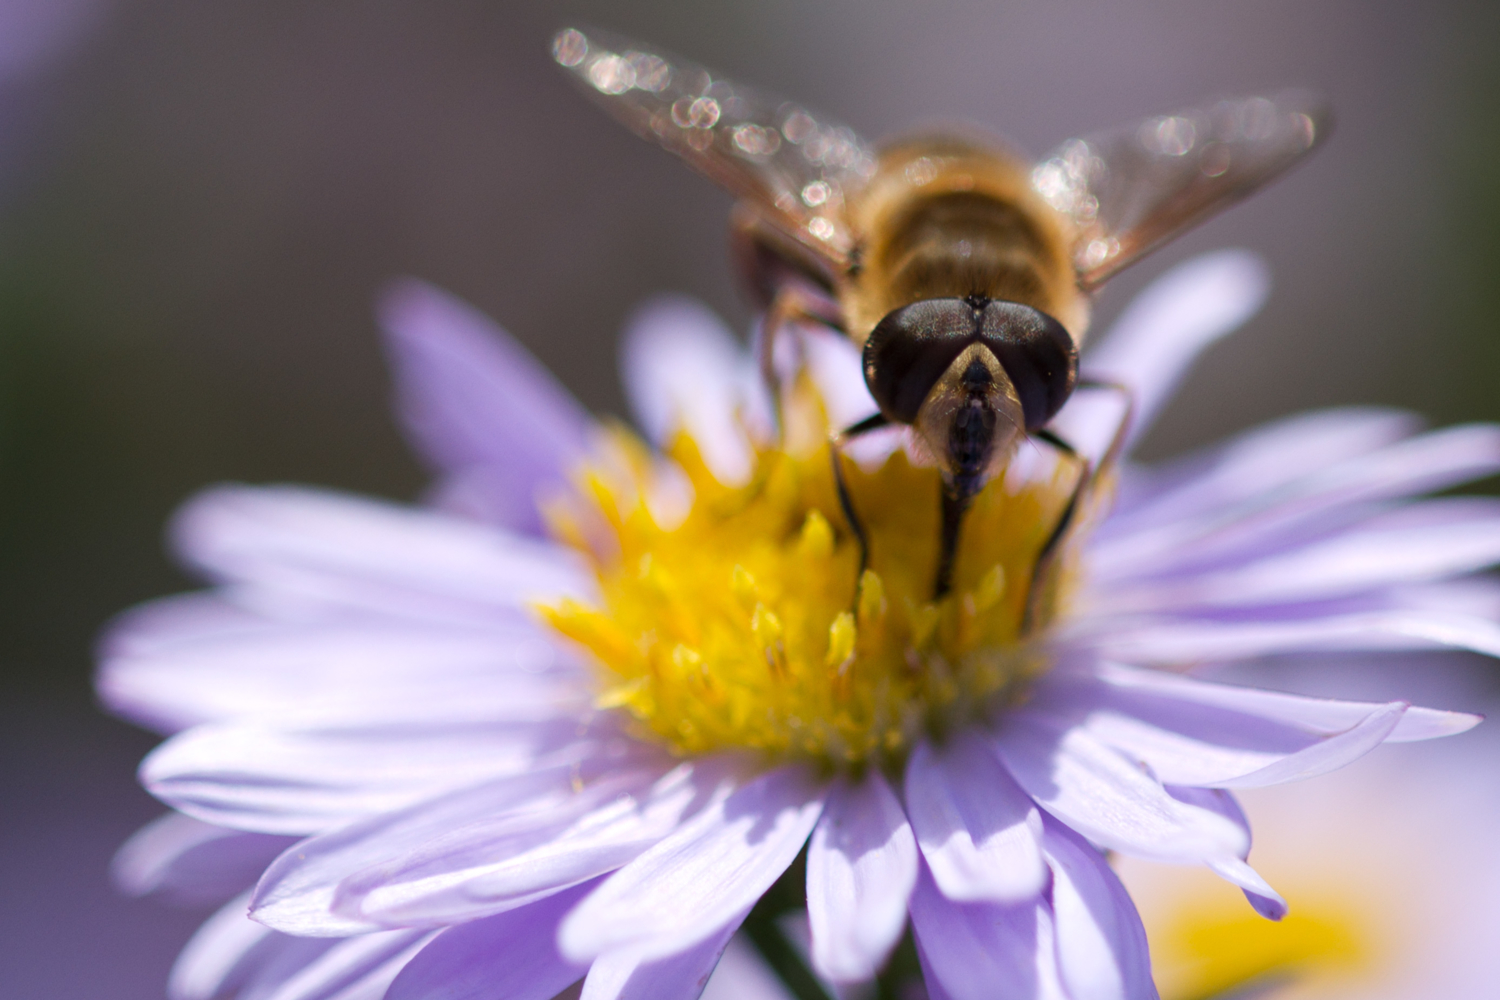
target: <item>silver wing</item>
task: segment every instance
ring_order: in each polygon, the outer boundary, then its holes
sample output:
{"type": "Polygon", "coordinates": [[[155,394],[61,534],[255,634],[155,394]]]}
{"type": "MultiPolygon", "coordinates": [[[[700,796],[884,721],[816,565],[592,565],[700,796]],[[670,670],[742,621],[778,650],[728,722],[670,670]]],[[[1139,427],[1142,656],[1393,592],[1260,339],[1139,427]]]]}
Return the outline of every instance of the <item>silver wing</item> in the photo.
{"type": "Polygon", "coordinates": [[[1320,101],[1305,94],[1290,93],[1273,96],[1226,100],[1066,142],[1034,168],[1031,184],[1051,206],[1072,219],[1078,229],[1072,257],[1081,288],[1090,290],[1164,241],[1253,192],[1301,159],[1328,133],[1329,115],[1320,101]]]}
{"type": "Polygon", "coordinates": [[[553,55],[606,111],[642,137],[660,144],[737,196],[756,204],[764,218],[836,272],[846,270],[854,241],[841,213],[845,199],[864,186],[876,169],[876,153],[849,129],[816,117],[799,106],[715,76],[702,67],[635,42],[595,30],[568,28],[554,36],[553,55]]]}

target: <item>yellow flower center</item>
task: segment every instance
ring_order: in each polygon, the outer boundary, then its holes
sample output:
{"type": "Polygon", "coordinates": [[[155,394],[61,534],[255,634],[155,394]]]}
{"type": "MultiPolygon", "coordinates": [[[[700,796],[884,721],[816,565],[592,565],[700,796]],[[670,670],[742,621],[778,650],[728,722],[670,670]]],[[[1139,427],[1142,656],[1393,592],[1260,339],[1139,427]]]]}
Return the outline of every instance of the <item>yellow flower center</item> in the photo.
{"type": "Polygon", "coordinates": [[[590,650],[600,666],[600,706],[626,710],[643,733],[686,755],[738,748],[784,757],[812,758],[838,768],[897,762],[921,734],[943,731],[1004,701],[1046,664],[1033,639],[1053,617],[1072,572],[1071,542],[1032,600],[1033,567],[1069,500],[1076,472],[1064,463],[1035,481],[1010,482],[1020,474],[998,477],[977,496],[962,525],[950,594],[936,601],[933,592],[939,549],[941,479],[936,470],[914,466],[900,449],[874,471],[842,459],[849,496],[869,541],[869,566],[861,575],[859,546],[839,503],[821,403],[804,382],[791,405],[786,446],[757,448],[748,485],[725,486],[709,471],[692,440],[681,435],[667,451],[679,491],[684,478],[692,496],[685,512],[661,513],[663,463],[624,430],[614,430],[602,459],[586,471],[579,500],[551,511],[554,533],[583,552],[596,573],[600,596],[597,606],[568,601],[542,610],[554,629],[590,650]]]}

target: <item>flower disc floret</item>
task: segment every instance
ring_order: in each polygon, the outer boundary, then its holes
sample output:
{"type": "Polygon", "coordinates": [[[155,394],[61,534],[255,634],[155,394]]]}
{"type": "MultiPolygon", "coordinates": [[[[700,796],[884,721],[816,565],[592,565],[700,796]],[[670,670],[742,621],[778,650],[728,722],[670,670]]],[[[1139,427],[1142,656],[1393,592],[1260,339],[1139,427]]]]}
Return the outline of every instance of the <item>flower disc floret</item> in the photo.
{"type": "Polygon", "coordinates": [[[850,499],[869,541],[869,566],[861,574],[858,542],[842,511],[827,444],[799,448],[759,447],[749,483],[726,487],[703,463],[691,438],[680,435],[669,449],[678,494],[692,492],[686,511],[663,512],[661,467],[627,431],[614,433],[607,460],[588,470],[583,501],[553,518],[558,530],[591,560],[602,596],[596,605],[568,601],[544,610],[555,629],[591,650],[600,667],[600,706],[624,708],[646,733],[687,755],[741,747],[779,757],[809,757],[837,766],[898,762],[918,738],[952,728],[1004,701],[1045,663],[1034,637],[1051,617],[1057,594],[1046,594],[1028,609],[1034,565],[1069,497],[1069,473],[1063,467],[1034,482],[992,482],[976,499],[963,524],[952,592],[934,601],[942,482],[936,470],[914,465],[899,448],[873,469],[842,459],[850,499]]]}

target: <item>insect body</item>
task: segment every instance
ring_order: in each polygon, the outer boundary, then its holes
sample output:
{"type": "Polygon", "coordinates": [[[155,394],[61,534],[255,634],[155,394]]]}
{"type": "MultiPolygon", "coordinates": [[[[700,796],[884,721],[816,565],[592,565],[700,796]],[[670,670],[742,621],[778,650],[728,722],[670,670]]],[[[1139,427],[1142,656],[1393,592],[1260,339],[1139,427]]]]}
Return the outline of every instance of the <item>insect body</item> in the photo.
{"type": "MultiPolygon", "coordinates": [[[[837,436],[835,442],[893,423],[911,427],[917,445],[944,475],[943,538],[935,591],[946,593],[961,518],[970,501],[1028,434],[1078,457],[1047,425],[1079,384],[1076,358],[1089,321],[1089,295],[1108,277],[1165,240],[1259,187],[1308,153],[1327,129],[1317,104],[1295,94],[1222,101],[1067,142],[1035,166],[984,140],[952,133],[917,137],[875,150],[848,129],[646,46],[600,33],[566,29],[554,38],[554,55],[602,106],[634,131],[676,153],[741,198],[733,216],[733,241],[743,276],[766,310],[761,364],[774,389],[773,340],[792,323],[812,321],[841,331],[862,347],[865,380],[880,412],[837,436]]],[[[845,495],[845,512],[861,541],[863,533],[845,495]]],[[[1091,479],[1083,468],[1074,501],[1091,479]]],[[[1066,527],[1072,504],[1047,548],[1066,527]]]]}

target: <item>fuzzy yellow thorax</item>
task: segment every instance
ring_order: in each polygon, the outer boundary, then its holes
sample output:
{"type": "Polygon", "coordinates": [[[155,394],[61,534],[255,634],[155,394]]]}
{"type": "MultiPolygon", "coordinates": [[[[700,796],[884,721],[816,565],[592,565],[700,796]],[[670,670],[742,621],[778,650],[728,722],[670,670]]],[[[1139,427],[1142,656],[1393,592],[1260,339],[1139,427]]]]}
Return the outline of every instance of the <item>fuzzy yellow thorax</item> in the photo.
{"type": "Polygon", "coordinates": [[[756,447],[749,484],[727,487],[708,470],[691,438],[681,434],[660,459],[625,430],[613,430],[599,460],[584,473],[576,501],[551,511],[554,533],[586,555],[598,579],[598,604],[566,601],[542,610],[554,629],[592,651],[600,670],[599,707],[624,709],[642,732],[684,755],[743,748],[780,758],[804,757],[838,768],[897,763],[918,737],[951,728],[1008,700],[1046,664],[1036,639],[1054,615],[1068,584],[1070,553],[1036,602],[1029,635],[1022,635],[1035,561],[1068,501],[1075,473],[1064,465],[1029,483],[997,478],[977,496],[963,524],[951,593],[934,602],[942,483],[936,470],[914,466],[899,448],[876,470],[842,460],[850,496],[869,539],[869,567],[860,574],[858,546],[838,499],[821,404],[804,384],[797,444],[756,447]],[[662,482],[673,482],[686,510],[661,514],[662,482]]]}

